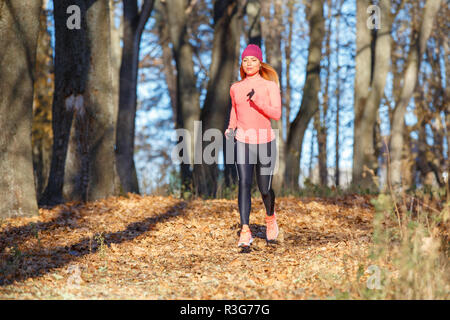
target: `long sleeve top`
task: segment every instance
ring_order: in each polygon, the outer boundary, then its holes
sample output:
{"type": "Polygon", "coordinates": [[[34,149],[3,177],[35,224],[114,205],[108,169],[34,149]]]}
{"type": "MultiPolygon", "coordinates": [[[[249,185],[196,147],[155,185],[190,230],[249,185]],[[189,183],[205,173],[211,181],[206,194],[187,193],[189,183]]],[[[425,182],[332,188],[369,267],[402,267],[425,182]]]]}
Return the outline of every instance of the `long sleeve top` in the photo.
{"type": "Polygon", "coordinates": [[[230,88],[230,93],[232,104],[228,128],[237,129],[236,134],[236,139],[242,142],[255,144],[256,143],[266,143],[275,139],[275,134],[271,126],[270,119],[279,120],[281,116],[281,101],[280,90],[278,86],[274,81],[266,80],[259,73],[253,78],[246,78],[233,84],[230,88]],[[253,89],[255,92],[251,99],[246,95],[253,89]]]}

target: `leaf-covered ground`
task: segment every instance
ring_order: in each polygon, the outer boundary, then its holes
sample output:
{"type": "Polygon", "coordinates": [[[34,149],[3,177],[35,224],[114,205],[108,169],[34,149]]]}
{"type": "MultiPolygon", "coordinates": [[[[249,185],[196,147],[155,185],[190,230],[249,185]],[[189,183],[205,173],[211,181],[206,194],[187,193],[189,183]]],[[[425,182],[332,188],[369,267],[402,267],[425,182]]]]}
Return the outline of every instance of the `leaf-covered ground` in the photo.
{"type": "Polygon", "coordinates": [[[114,197],[86,204],[68,203],[49,209],[40,209],[39,217],[7,219],[2,221],[0,227],[0,299],[7,299],[317,299],[329,298],[346,289],[350,281],[355,281],[358,267],[368,255],[374,211],[367,198],[354,195],[332,200],[316,198],[276,198],[276,209],[281,230],[278,244],[268,245],[265,240],[265,214],[261,199],[252,198],[251,228],[255,239],[250,253],[242,253],[238,247],[239,217],[236,200],[200,200],[186,201],[170,197],[130,195],[128,197],[114,197]]]}

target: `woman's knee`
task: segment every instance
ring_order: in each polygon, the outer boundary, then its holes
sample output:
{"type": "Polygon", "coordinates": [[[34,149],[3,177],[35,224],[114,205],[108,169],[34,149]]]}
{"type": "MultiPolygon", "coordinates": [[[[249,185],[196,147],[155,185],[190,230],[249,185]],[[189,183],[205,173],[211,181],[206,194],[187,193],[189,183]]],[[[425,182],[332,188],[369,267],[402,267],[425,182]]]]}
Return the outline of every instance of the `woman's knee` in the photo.
{"type": "Polygon", "coordinates": [[[260,192],[263,197],[272,196],[274,196],[274,193],[272,188],[260,188],[260,192]]]}
{"type": "Polygon", "coordinates": [[[250,191],[252,184],[252,180],[248,178],[244,178],[243,176],[243,178],[239,180],[239,184],[240,188],[249,189],[250,191]]]}

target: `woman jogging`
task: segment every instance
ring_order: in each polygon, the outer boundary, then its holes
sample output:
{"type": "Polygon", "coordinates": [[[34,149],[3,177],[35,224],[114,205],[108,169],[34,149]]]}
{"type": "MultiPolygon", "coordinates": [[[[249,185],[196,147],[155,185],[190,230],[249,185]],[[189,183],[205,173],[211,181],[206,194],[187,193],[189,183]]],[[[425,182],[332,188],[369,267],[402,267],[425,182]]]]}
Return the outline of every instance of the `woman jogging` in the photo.
{"type": "Polygon", "coordinates": [[[276,136],[271,127],[270,119],[278,120],[281,116],[281,101],[279,79],[276,71],[269,65],[263,62],[261,49],[257,45],[249,44],[243,52],[241,59],[240,73],[242,80],[233,84],[230,89],[232,105],[228,127],[224,133],[228,140],[234,135],[236,140],[234,147],[237,171],[239,181],[238,204],[240,215],[241,229],[238,247],[249,247],[253,240],[249,225],[249,218],[251,207],[251,188],[254,168],[256,165],[256,178],[266,211],[266,237],[269,242],[276,239],[279,231],[274,208],[275,202],[275,195],[271,184],[276,155],[276,136]]]}

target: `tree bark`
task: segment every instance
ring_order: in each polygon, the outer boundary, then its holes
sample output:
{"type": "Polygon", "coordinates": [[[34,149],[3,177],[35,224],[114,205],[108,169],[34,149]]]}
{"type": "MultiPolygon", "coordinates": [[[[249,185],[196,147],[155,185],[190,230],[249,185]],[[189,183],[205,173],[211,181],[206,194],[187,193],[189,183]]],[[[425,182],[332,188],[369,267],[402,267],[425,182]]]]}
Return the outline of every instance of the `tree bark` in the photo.
{"type": "Polygon", "coordinates": [[[167,13],[160,0],[155,2],[154,17],[156,21],[156,25],[158,29],[159,39],[158,37],[159,44],[162,50],[163,68],[163,72],[165,77],[165,81],[167,86],[171,104],[172,114],[172,120],[175,128],[176,127],[177,111],[177,88],[176,69],[173,65],[174,58],[171,49],[169,45],[170,41],[169,26],[166,22],[168,20],[167,13]]]}
{"type": "Polygon", "coordinates": [[[324,27],[323,4],[323,0],[318,0],[311,3],[311,7],[308,16],[310,31],[310,43],[308,57],[306,77],[300,109],[296,117],[290,126],[289,134],[287,139],[286,150],[286,168],[290,168],[286,171],[285,178],[286,186],[295,190],[299,187],[298,182],[301,152],[304,134],[311,119],[318,110],[318,93],[320,89],[320,67],[322,44],[325,32],[324,27]]]}
{"type": "MultiPolygon", "coordinates": [[[[444,113],[445,133],[447,145],[446,170],[447,178],[447,185],[450,190],[450,129],[450,63],[449,59],[444,59],[445,61],[444,65],[445,71],[445,78],[446,80],[443,101],[444,99],[444,113]]],[[[443,46],[444,56],[448,57],[450,53],[449,46],[446,35],[444,33],[443,46]]],[[[448,13],[448,6],[447,11],[448,13]]]]}
{"type": "MultiPolygon", "coordinates": [[[[326,141],[327,137],[327,132],[326,128],[322,124],[320,113],[324,113],[324,111],[320,110],[314,115],[314,126],[317,133],[316,135],[318,147],[318,169],[319,179],[318,183],[322,186],[327,186],[327,180],[328,176],[326,151],[327,145],[326,141]]],[[[325,108],[325,106],[322,107],[325,108]]]]}
{"type": "MultiPolygon", "coordinates": [[[[109,0],[110,2],[111,46],[112,83],[113,105],[113,114],[118,115],[119,106],[120,86],[120,71],[122,56],[121,40],[123,37],[123,16],[121,16],[121,20],[119,26],[115,26],[116,9],[120,0],[109,0]]],[[[117,173],[116,180],[116,189],[119,190],[121,195],[125,195],[124,194],[119,175],[117,173]]],[[[114,128],[117,128],[117,118],[115,118],[113,124],[114,128]]]]}
{"type": "Polygon", "coordinates": [[[360,138],[363,130],[368,128],[363,128],[362,121],[364,106],[368,97],[371,77],[371,68],[372,62],[371,45],[372,39],[370,29],[367,28],[367,15],[366,10],[370,4],[370,0],[359,0],[355,2],[357,6],[356,19],[356,46],[355,69],[354,94],[354,139],[353,156],[352,179],[354,184],[362,181],[364,161],[364,147],[360,138]]]}
{"type": "Polygon", "coordinates": [[[366,24],[368,17],[366,11],[369,3],[365,1],[357,1],[358,10],[357,21],[357,52],[355,78],[355,111],[354,134],[353,175],[352,174],[353,185],[373,191],[378,190],[379,184],[377,175],[378,165],[378,160],[376,156],[376,146],[374,142],[376,121],[377,114],[382,96],[383,97],[386,78],[389,71],[389,67],[391,47],[391,37],[390,32],[392,23],[390,0],[382,0],[379,4],[381,16],[380,19],[380,29],[375,29],[371,31],[366,24]]]}
{"type": "Polygon", "coordinates": [[[110,22],[109,1],[86,0],[84,4],[85,10],[85,25],[84,30],[86,45],[80,49],[88,67],[85,77],[85,86],[78,96],[78,99],[73,106],[74,112],[74,123],[71,130],[63,192],[67,199],[86,201],[90,201],[118,194],[117,185],[117,175],[114,148],[114,143],[116,139],[114,123],[117,116],[114,111],[112,76],[110,22]]]}
{"type": "Polygon", "coordinates": [[[444,141],[445,131],[443,121],[441,114],[445,109],[445,104],[443,95],[444,91],[441,66],[440,62],[441,56],[441,51],[438,38],[434,37],[436,45],[434,46],[430,46],[427,50],[427,59],[432,71],[428,77],[428,86],[427,105],[431,107],[428,109],[431,114],[431,121],[430,125],[433,136],[433,141],[432,152],[434,156],[432,160],[432,165],[435,169],[436,179],[440,187],[444,187],[445,185],[443,174],[446,164],[444,152],[444,141]]]}
{"type": "Polygon", "coordinates": [[[53,104],[53,126],[54,138],[52,164],[48,186],[41,200],[41,204],[53,204],[62,202],[66,199],[88,201],[118,194],[114,152],[115,130],[114,124],[116,116],[114,109],[111,66],[111,47],[109,2],[92,0],[66,1],[54,1],[56,43],[55,52],[55,92],[53,104]],[[69,30],[66,25],[67,6],[77,4],[81,12],[81,29],[69,30]]]}
{"type": "Polygon", "coordinates": [[[53,135],[51,126],[52,100],[54,88],[53,74],[54,70],[53,59],[53,55],[51,43],[51,36],[48,29],[47,16],[47,0],[45,0],[41,11],[40,22],[40,27],[36,57],[36,76],[34,84],[33,110],[32,131],[33,165],[37,200],[41,197],[47,184],[50,169],[52,145],[53,135]]]}
{"type": "Polygon", "coordinates": [[[36,50],[38,40],[40,15],[42,1],[5,0],[0,2],[0,38],[3,44],[0,54],[0,186],[1,193],[0,198],[0,217],[25,216],[37,215],[38,211],[34,181],[32,156],[31,135],[33,92],[33,85],[35,77],[36,50]]]}
{"type": "Polygon", "coordinates": [[[52,109],[52,117],[53,139],[52,158],[49,177],[47,186],[42,196],[39,201],[40,205],[54,205],[65,201],[63,194],[64,178],[66,170],[66,160],[70,135],[76,102],[79,107],[82,102],[84,93],[86,89],[86,79],[89,67],[89,63],[86,56],[86,20],[85,22],[86,6],[84,0],[71,1],[67,0],[62,1],[58,0],[54,0],[55,40],[55,85],[52,109]],[[81,20],[81,28],[72,30],[68,29],[66,24],[67,20],[67,8],[71,5],[76,5],[80,8],[81,20]]]}
{"type": "Polygon", "coordinates": [[[326,78],[322,95],[323,99],[322,107],[319,110],[314,117],[314,126],[317,133],[318,153],[319,181],[321,186],[327,186],[328,184],[327,152],[327,115],[329,107],[329,93],[330,75],[331,65],[330,61],[331,55],[330,41],[331,37],[331,25],[332,21],[331,16],[331,1],[327,0],[327,19],[328,23],[325,40],[325,57],[327,61],[326,70],[326,78]]]}
{"type": "Polygon", "coordinates": [[[123,30],[123,44],[122,61],[120,71],[120,83],[119,108],[117,122],[116,152],[117,166],[117,170],[119,174],[122,188],[124,192],[139,193],[139,188],[133,154],[134,156],[135,124],[137,96],[137,83],[139,56],[141,37],[146,23],[153,9],[154,0],[145,0],[140,13],[137,0],[123,0],[123,7],[124,23],[123,30]]]}
{"type": "MultiPolygon", "coordinates": [[[[193,57],[193,49],[189,42],[189,36],[187,32],[188,26],[188,17],[186,1],[182,0],[166,0],[164,2],[168,18],[169,30],[172,46],[173,54],[176,63],[177,77],[177,122],[176,129],[186,129],[190,136],[190,141],[186,141],[188,148],[184,150],[187,154],[190,164],[182,163],[180,166],[181,174],[182,192],[192,189],[192,172],[194,160],[194,143],[195,139],[194,132],[194,121],[198,121],[200,117],[199,94],[196,85],[197,82],[194,70],[193,57]]],[[[181,137],[178,142],[181,142],[181,137]]]]}

